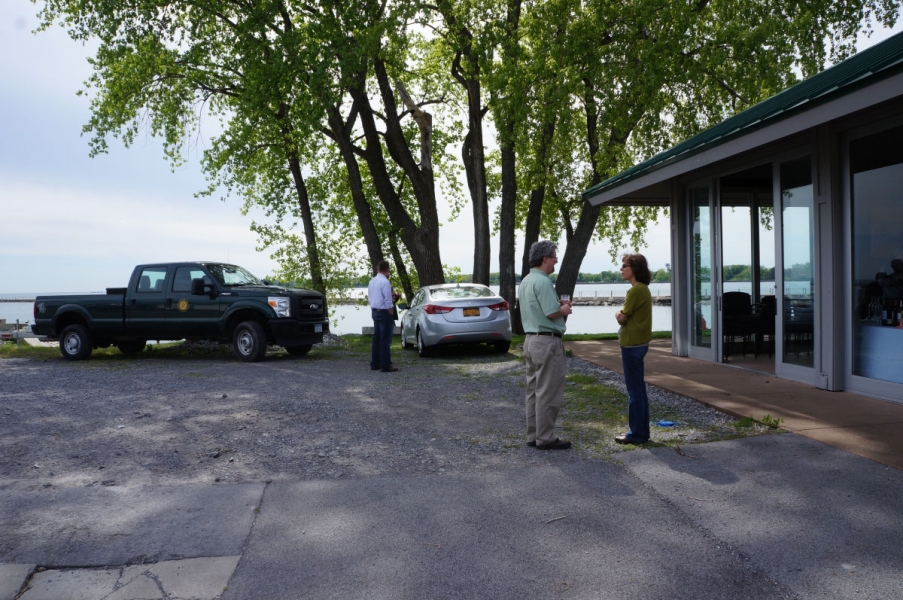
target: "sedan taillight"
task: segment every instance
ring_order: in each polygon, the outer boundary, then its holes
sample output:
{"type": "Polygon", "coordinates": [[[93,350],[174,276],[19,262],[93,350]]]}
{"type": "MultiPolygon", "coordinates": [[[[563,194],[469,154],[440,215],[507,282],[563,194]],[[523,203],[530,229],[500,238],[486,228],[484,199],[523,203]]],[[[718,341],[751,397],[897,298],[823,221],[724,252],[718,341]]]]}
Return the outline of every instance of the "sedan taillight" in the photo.
{"type": "Polygon", "coordinates": [[[430,304],[428,304],[424,307],[424,311],[428,314],[442,314],[451,312],[454,310],[453,307],[448,307],[430,304]]]}
{"type": "Polygon", "coordinates": [[[488,306],[489,309],[497,311],[505,311],[509,310],[509,304],[506,300],[502,302],[488,306]]]}

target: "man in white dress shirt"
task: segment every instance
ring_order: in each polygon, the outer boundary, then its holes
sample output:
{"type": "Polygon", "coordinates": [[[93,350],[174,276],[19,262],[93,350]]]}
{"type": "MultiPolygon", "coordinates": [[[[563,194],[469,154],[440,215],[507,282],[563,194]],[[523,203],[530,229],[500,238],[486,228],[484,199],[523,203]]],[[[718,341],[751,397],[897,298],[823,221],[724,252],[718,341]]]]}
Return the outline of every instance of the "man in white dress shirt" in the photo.
{"type": "Polygon", "coordinates": [[[380,261],[377,266],[377,273],[370,281],[368,287],[368,300],[374,325],[370,366],[371,370],[379,370],[383,372],[395,372],[399,369],[391,364],[391,345],[395,324],[393,311],[394,303],[398,296],[393,291],[388,278],[390,273],[390,264],[386,261],[380,261]]]}

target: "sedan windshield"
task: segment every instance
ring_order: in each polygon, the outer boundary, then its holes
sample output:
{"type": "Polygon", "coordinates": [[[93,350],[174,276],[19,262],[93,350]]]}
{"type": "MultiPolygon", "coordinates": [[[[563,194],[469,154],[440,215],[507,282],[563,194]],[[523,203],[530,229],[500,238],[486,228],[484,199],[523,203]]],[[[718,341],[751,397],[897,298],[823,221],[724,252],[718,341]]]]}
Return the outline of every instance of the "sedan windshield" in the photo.
{"type": "Polygon", "coordinates": [[[430,290],[430,295],[433,300],[445,300],[469,298],[490,297],[497,296],[492,290],[484,286],[457,286],[459,287],[441,288],[434,288],[430,290]]]}
{"type": "Polygon", "coordinates": [[[213,277],[222,285],[227,286],[264,285],[258,278],[241,267],[234,265],[211,263],[205,265],[213,277]]]}

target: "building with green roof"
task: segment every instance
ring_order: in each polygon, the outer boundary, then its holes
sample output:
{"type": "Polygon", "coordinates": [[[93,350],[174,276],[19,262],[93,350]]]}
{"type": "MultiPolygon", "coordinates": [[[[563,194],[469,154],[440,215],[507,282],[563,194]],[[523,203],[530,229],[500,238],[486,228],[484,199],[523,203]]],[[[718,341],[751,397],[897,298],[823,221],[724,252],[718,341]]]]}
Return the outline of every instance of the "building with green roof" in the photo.
{"type": "Polygon", "coordinates": [[[903,34],[898,34],[816,75],[583,192],[589,203],[657,205],[670,207],[672,242],[673,353],[758,370],[832,390],[842,390],[903,402],[903,34]],[[726,267],[748,269],[748,282],[725,277],[726,267]]]}

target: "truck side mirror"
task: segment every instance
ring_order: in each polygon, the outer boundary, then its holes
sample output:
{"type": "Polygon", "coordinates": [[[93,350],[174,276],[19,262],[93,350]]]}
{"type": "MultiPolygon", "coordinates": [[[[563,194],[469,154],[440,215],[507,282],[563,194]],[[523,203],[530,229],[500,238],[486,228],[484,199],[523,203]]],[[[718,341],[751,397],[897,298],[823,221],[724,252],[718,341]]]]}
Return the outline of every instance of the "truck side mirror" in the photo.
{"type": "Polygon", "coordinates": [[[207,294],[207,290],[204,288],[206,287],[203,278],[194,278],[191,282],[191,295],[203,295],[207,294]]]}

